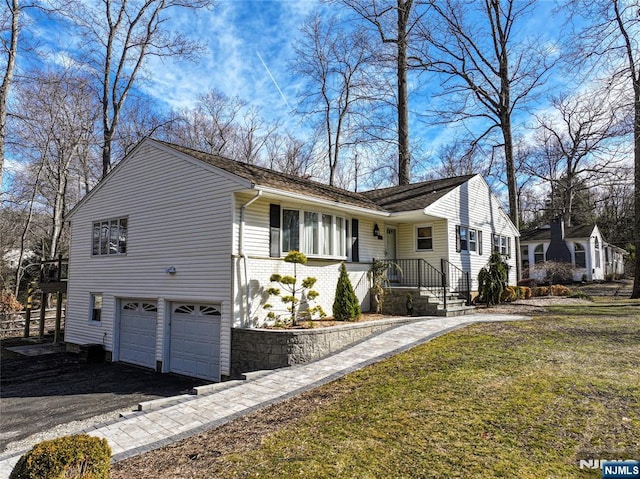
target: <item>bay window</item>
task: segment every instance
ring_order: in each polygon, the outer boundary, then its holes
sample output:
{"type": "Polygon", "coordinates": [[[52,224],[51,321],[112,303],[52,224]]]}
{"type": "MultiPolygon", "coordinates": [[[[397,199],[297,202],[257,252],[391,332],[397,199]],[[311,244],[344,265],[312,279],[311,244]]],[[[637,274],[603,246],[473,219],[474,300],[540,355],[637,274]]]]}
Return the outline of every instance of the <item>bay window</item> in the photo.
{"type": "Polygon", "coordinates": [[[308,256],[333,257],[347,257],[347,250],[348,223],[345,218],[315,211],[303,211],[288,209],[282,209],[281,245],[283,253],[293,250],[299,250],[308,256]]]}

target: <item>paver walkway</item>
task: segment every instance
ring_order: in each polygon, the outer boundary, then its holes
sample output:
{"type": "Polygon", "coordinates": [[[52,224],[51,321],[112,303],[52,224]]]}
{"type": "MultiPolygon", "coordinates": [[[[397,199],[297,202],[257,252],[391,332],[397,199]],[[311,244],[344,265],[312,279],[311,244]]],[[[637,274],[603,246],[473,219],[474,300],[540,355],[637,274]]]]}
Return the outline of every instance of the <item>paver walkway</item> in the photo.
{"type": "MultiPolygon", "coordinates": [[[[426,318],[385,331],[326,358],[307,364],[280,369],[257,375],[245,381],[233,381],[221,384],[210,394],[191,396],[178,403],[152,410],[139,412],[109,423],[98,425],[86,431],[90,435],[106,438],[112,449],[114,461],[140,454],[223,424],[243,415],[322,385],[363,367],[411,348],[452,330],[477,322],[511,321],[529,319],[525,316],[472,314],[453,318],[426,318]]],[[[13,467],[21,455],[0,456],[0,479],[8,478],[13,467]]]]}

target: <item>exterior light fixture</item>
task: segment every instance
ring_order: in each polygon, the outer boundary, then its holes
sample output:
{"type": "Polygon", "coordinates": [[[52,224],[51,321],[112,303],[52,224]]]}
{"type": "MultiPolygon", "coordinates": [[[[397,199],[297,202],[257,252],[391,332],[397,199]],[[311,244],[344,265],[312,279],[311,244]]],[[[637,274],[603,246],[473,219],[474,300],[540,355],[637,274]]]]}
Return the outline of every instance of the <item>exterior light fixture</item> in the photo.
{"type": "Polygon", "coordinates": [[[374,224],[373,235],[375,237],[380,240],[384,239],[383,238],[383,237],[380,233],[380,229],[378,225],[379,224],[374,224]]]}
{"type": "Polygon", "coordinates": [[[172,275],[176,274],[176,270],[177,271],[175,266],[171,266],[165,270],[165,273],[172,275]]]}

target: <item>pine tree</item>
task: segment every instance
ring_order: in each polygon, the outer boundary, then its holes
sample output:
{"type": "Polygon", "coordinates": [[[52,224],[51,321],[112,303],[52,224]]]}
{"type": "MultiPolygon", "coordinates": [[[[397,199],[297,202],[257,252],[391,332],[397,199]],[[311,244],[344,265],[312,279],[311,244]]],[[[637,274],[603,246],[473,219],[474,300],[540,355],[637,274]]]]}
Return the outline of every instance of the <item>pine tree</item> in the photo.
{"type": "Polygon", "coordinates": [[[340,267],[340,275],[337,282],[335,298],[333,306],[333,315],[335,320],[342,321],[356,320],[360,318],[361,314],[361,310],[359,302],[347,273],[346,267],[343,262],[340,267]]]}

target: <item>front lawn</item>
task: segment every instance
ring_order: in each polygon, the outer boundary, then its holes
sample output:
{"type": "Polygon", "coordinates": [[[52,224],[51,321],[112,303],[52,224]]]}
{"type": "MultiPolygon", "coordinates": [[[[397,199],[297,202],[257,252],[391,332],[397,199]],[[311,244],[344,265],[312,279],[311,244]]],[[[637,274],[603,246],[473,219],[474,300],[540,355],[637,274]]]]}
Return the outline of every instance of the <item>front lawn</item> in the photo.
{"type": "Polygon", "coordinates": [[[155,477],[378,478],[460,477],[465,478],[529,478],[600,477],[600,472],[579,468],[579,459],[640,459],[640,307],[629,304],[609,306],[596,304],[557,307],[529,322],[482,324],[456,331],[308,393],[190,439],[114,465],[113,478],[135,477],[139,479],[155,477]]]}

